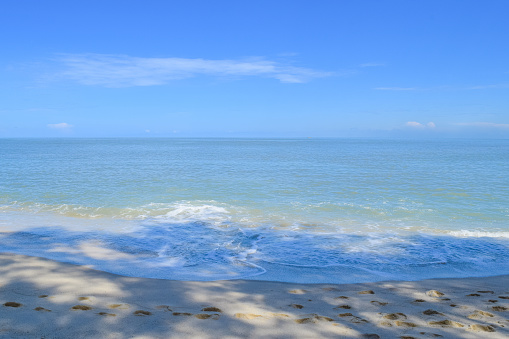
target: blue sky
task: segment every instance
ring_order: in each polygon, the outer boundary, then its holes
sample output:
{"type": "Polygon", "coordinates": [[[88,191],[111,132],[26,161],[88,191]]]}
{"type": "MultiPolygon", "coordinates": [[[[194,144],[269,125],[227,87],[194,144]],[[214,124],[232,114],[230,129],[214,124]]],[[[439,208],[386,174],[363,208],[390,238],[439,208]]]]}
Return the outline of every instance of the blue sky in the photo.
{"type": "Polygon", "coordinates": [[[390,1],[297,1],[94,1],[9,1],[3,1],[0,13],[0,137],[41,137],[50,136],[83,137],[151,136],[202,137],[338,137],[351,136],[498,137],[509,138],[509,0],[471,1],[466,0],[390,1]]]}

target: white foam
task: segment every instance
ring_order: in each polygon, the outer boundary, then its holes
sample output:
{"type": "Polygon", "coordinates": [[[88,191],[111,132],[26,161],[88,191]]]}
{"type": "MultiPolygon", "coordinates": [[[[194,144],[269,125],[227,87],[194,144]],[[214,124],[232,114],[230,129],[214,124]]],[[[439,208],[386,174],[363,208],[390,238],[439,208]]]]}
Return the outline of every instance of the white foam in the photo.
{"type": "Polygon", "coordinates": [[[451,231],[447,233],[451,235],[458,237],[471,237],[478,238],[483,237],[504,238],[509,238],[509,232],[501,231],[492,232],[482,231],[477,231],[461,230],[459,231],[451,231]]]}
{"type": "Polygon", "coordinates": [[[230,217],[228,210],[224,207],[208,204],[199,204],[187,202],[172,204],[166,207],[167,212],[163,215],[154,216],[154,220],[161,223],[175,223],[204,222],[210,222],[216,224],[229,221],[230,217]]]}

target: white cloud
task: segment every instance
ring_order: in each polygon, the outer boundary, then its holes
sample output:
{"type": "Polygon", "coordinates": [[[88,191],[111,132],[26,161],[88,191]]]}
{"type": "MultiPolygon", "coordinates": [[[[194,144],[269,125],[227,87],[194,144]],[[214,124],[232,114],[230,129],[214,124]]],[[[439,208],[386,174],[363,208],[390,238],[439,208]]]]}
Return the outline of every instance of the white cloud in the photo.
{"type": "Polygon", "coordinates": [[[376,90],[380,90],[393,91],[409,91],[416,90],[416,88],[402,87],[378,87],[374,89],[376,90]]]}
{"type": "Polygon", "coordinates": [[[407,127],[420,128],[425,128],[425,125],[422,124],[418,122],[412,121],[410,121],[405,124],[407,127]]]}
{"type": "Polygon", "coordinates": [[[505,129],[509,129],[509,124],[503,124],[488,122],[473,122],[469,123],[456,123],[456,125],[463,126],[477,127],[484,128],[490,128],[505,129]]]}
{"type": "Polygon", "coordinates": [[[436,128],[436,124],[433,122],[428,122],[427,124],[423,124],[415,121],[410,121],[408,122],[404,125],[411,128],[426,129],[432,129],[436,128]]]}
{"type": "Polygon", "coordinates": [[[83,54],[68,54],[60,57],[58,61],[64,64],[65,70],[59,74],[65,78],[70,79],[85,85],[96,85],[110,87],[148,86],[165,84],[173,80],[184,79],[200,75],[221,76],[256,76],[274,78],[284,83],[304,83],[314,78],[330,76],[331,72],[323,72],[301,67],[296,67],[264,59],[230,60],[217,60],[182,58],[146,58],[123,55],[83,54]]]}
{"type": "Polygon", "coordinates": [[[61,129],[61,130],[65,129],[69,129],[73,127],[74,126],[67,123],[63,122],[64,123],[51,124],[47,124],[47,127],[54,129],[61,129]]]}

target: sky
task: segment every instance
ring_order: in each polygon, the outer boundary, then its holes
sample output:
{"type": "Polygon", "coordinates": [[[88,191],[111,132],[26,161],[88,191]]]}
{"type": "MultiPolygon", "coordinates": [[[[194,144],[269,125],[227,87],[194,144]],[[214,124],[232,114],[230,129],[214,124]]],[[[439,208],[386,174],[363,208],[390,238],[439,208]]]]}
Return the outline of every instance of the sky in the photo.
{"type": "Polygon", "coordinates": [[[0,137],[427,137],[509,138],[509,1],[431,0],[360,0],[356,1],[336,0],[179,1],[103,0],[72,1],[6,0],[0,6],[0,137]]]}

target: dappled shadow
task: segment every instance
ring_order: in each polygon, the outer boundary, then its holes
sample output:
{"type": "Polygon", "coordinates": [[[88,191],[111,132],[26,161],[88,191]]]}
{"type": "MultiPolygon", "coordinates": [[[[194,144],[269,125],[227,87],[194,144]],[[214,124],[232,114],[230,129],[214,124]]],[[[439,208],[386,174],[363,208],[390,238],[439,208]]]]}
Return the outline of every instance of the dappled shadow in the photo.
{"type": "Polygon", "coordinates": [[[345,285],[323,284],[299,284],[236,280],[203,282],[163,280],[125,277],[40,258],[9,254],[0,254],[0,337],[13,338],[19,337],[58,338],[81,337],[122,338],[128,337],[161,338],[184,338],[188,337],[211,338],[228,337],[251,338],[324,338],[329,337],[360,338],[392,338],[405,337],[424,338],[440,336],[455,338],[476,338],[480,336],[503,338],[509,336],[509,277],[432,280],[417,282],[389,282],[345,285]]]}

